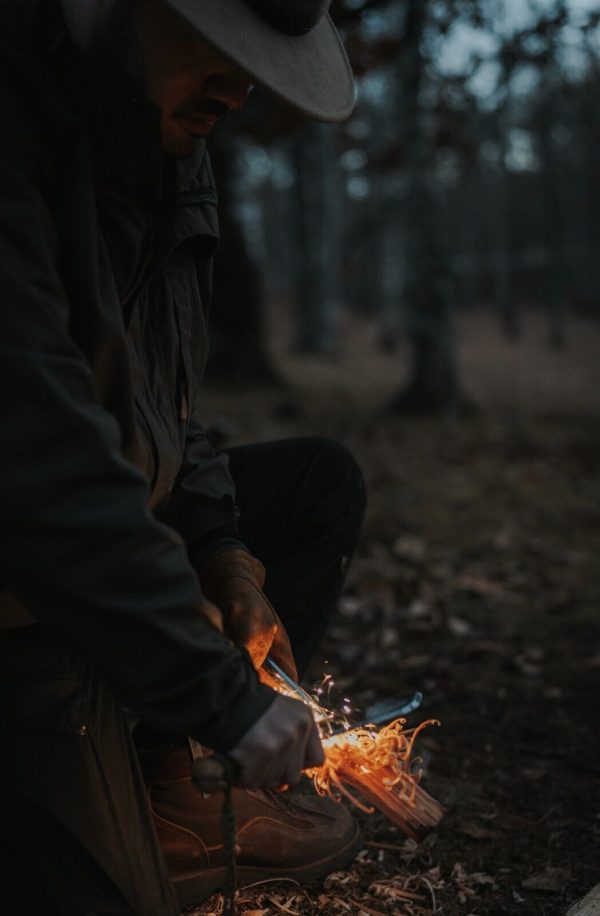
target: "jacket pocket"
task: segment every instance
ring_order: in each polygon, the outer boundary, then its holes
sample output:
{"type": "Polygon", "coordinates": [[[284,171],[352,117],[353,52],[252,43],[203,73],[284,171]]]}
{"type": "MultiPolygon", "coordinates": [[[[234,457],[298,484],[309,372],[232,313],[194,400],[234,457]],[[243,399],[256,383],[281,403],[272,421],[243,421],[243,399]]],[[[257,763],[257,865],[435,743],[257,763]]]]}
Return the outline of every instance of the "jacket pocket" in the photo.
{"type": "Polygon", "coordinates": [[[24,678],[0,685],[0,731],[16,733],[21,732],[31,732],[64,733],[86,735],[92,715],[90,704],[84,684],[70,673],[63,676],[39,677],[24,678]]]}

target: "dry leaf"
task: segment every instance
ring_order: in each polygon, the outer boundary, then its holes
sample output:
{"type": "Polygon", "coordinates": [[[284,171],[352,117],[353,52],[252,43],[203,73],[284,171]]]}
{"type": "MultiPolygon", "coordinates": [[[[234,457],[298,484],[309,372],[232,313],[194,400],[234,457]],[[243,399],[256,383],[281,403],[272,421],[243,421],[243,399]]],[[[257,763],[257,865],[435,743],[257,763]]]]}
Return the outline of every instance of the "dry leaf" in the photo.
{"type": "Polygon", "coordinates": [[[522,887],[528,890],[551,893],[561,890],[565,884],[570,878],[571,873],[569,869],[562,867],[548,867],[542,872],[537,873],[522,881],[522,887]]]}
{"type": "Polygon", "coordinates": [[[498,582],[482,577],[465,574],[457,577],[451,584],[455,589],[470,592],[476,595],[483,596],[506,596],[506,588],[498,582]]]}
{"type": "Polygon", "coordinates": [[[387,916],[382,911],[373,909],[365,904],[358,901],[352,899],[351,902],[360,909],[357,916],[376,916],[387,916]]]}
{"type": "Polygon", "coordinates": [[[346,872],[334,872],[325,878],[323,886],[325,891],[333,891],[342,889],[347,890],[349,885],[354,885],[356,882],[356,878],[353,874],[346,872]]]}
{"type": "Polygon", "coordinates": [[[392,550],[395,555],[410,562],[419,563],[425,559],[427,552],[427,544],[422,538],[407,535],[397,538],[392,547],[392,550]]]}
{"type": "Polygon", "coordinates": [[[472,625],[466,620],[457,616],[453,615],[448,618],[447,626],[450,633],[455,636],[461,638],[469,636],[472,632],[472,625]]]}
{"type": "Polygon", "coordinates": [[[457,828],[458,832],[474,839],[491,839],[497,836],[496,832],[492,831],[487,828],[472,821],[464,821],[459,823],[457,828]]]}

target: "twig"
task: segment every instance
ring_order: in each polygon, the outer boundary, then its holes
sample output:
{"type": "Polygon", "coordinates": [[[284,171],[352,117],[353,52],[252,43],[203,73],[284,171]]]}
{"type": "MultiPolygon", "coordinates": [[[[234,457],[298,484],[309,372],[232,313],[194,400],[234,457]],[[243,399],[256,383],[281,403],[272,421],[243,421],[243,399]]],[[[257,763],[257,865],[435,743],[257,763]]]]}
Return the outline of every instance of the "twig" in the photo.
{"type": "Polygon", "coordinates": [[[267,900],[273,905],[281,912],[288,914],[291,916],[301,916],[297,910],[291,910],[286,906],[281,904],[271,896],[267,896],[267,900]]]}
{"type": "Polygon", "coordinates": [[[405,888],[398,888],[393,885],[393,897],[401,897],[409,900],[418,901],[425,901],[426,898],[421,894],[418,894],[409,890],[405,888]]]}
{"type": "Polygon", "coordinates": [[[402,845],[387,843],[383,842],[367,841],[362,844],[366,847],[381,849],[392,851],[404,851],[404,846],[402,845]]]}
{"type": "Polygon", "coordinates": [[[279,878],[263,879],[240,887],[240,890],[247,890],[261,885],[283,883],[290,883],[295,885],[300,888],[301,886],[298,880],[287,877],[281,877],[279,878]]]}
{"type": "Polygon", "coordinates": [[[381,890],[382,896],[387,897],[400,898],[411,901],[421,901],[426,902],[426,898],[421,894],[408,890],[407,887],[398,887],[396,883],[387,884],[385,879],[374,881],[372,886],[381,890]]]}
{"type": "Polygon", "coordinates": [[[366,912],[370,916],[387,916],[387,914],[369,907],[366,905],[352,898],[349,898],[352,904],[358,907],[360,911],[366,912]]]}
{"type": "Polygon", "coordinates": [[[427,887],[431,895],[432,899],[432,905],[433,913],[437,912],[437,903],[435,893],[433,887],[427,878],[421,875],[421,880],[427,887]]]}

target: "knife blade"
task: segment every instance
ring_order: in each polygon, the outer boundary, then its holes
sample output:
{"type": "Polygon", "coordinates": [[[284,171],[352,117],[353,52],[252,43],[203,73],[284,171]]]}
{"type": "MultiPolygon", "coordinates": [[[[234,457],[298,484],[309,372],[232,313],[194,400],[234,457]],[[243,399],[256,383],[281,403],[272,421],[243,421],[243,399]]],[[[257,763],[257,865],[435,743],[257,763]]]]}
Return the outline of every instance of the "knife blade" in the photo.
{"type": "MultiPolygon", "coordinates": [[[[390,698],[377,702],[366,708],[360,716],[359,721],[345,721],[337,725],[331,725],[326,717],[317,723],[325,732],[322,738],[333,737],[360,728],[385,725],[397,719],[408,715],[417,710],[423,701],[423,695],[421,691],[416,691],[411,697],[402,699],[390,698]]],[[[311,707],[316,713],[319,704],[309,693],[296,682],[275,662],[271,658],[267,658],[265,662],[266,668],[284,683],[293,696],[311,707]]]]}

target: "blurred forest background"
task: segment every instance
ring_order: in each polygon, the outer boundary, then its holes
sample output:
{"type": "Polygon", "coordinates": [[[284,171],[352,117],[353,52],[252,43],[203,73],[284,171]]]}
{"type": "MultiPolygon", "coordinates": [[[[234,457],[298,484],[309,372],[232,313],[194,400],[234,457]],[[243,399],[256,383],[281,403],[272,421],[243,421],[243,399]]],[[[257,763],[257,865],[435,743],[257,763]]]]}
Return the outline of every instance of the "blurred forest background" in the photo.
{"type": "Polygon", "coordinates": [[[243,115],[222,128],[212,149],[220,182],[225,235],[216,285],[213,371],[225,379],[275,380],[264,354],[265,303],[286,303],[291,311],[290,346],[303,353],[336,356],[349,315],[369,317],[376,328],[376,346],[388,352],[407,342],[410,371],[396,406],[422,410],[455,407],[461,396],[461,370],[454,327],[456,315],[484,306],[501,334],[518,341],[526,308],[544,315],[546,340],[551,348],[567,346],[571,315],[600,316],[600,11],[589,0],[340,0],[332,8],[344,36],[358,80],[358,103],[352,119],[340,126],[302,123],[256,93],[243,115]],[[235,320],[237,347],[227,330],[235,320]]]}
{"type": "MultiPolygon", "coordinates": [[[[440,829],[419,845],[407,840],[379,816],[359,814],[367,844],[355,865],[316,888],[259,887],[242,892],[240,912],[365,916],[564,915],[570,902],[600,880],[600,473],[600,9],[592,0],[335,0],[332,13],[343,32],[358,81],[358,103],[352,119],[337,127],[301,122],[256,91],[245,110],[221,125],[210,144],[220,190],[223,239],[216,266],[206,417],[214,442],[226,445],[306,434],[331,435],[351,447],[366,473],[369,509],[338,616],[312,672],[315,682],[327,668],[357,705],[424,690],[423,716],[443,721],[422,740],[426,787],[449,811],[440,829]]],[[[213,900],[202,912],[220,912],[213,900]]]]}

